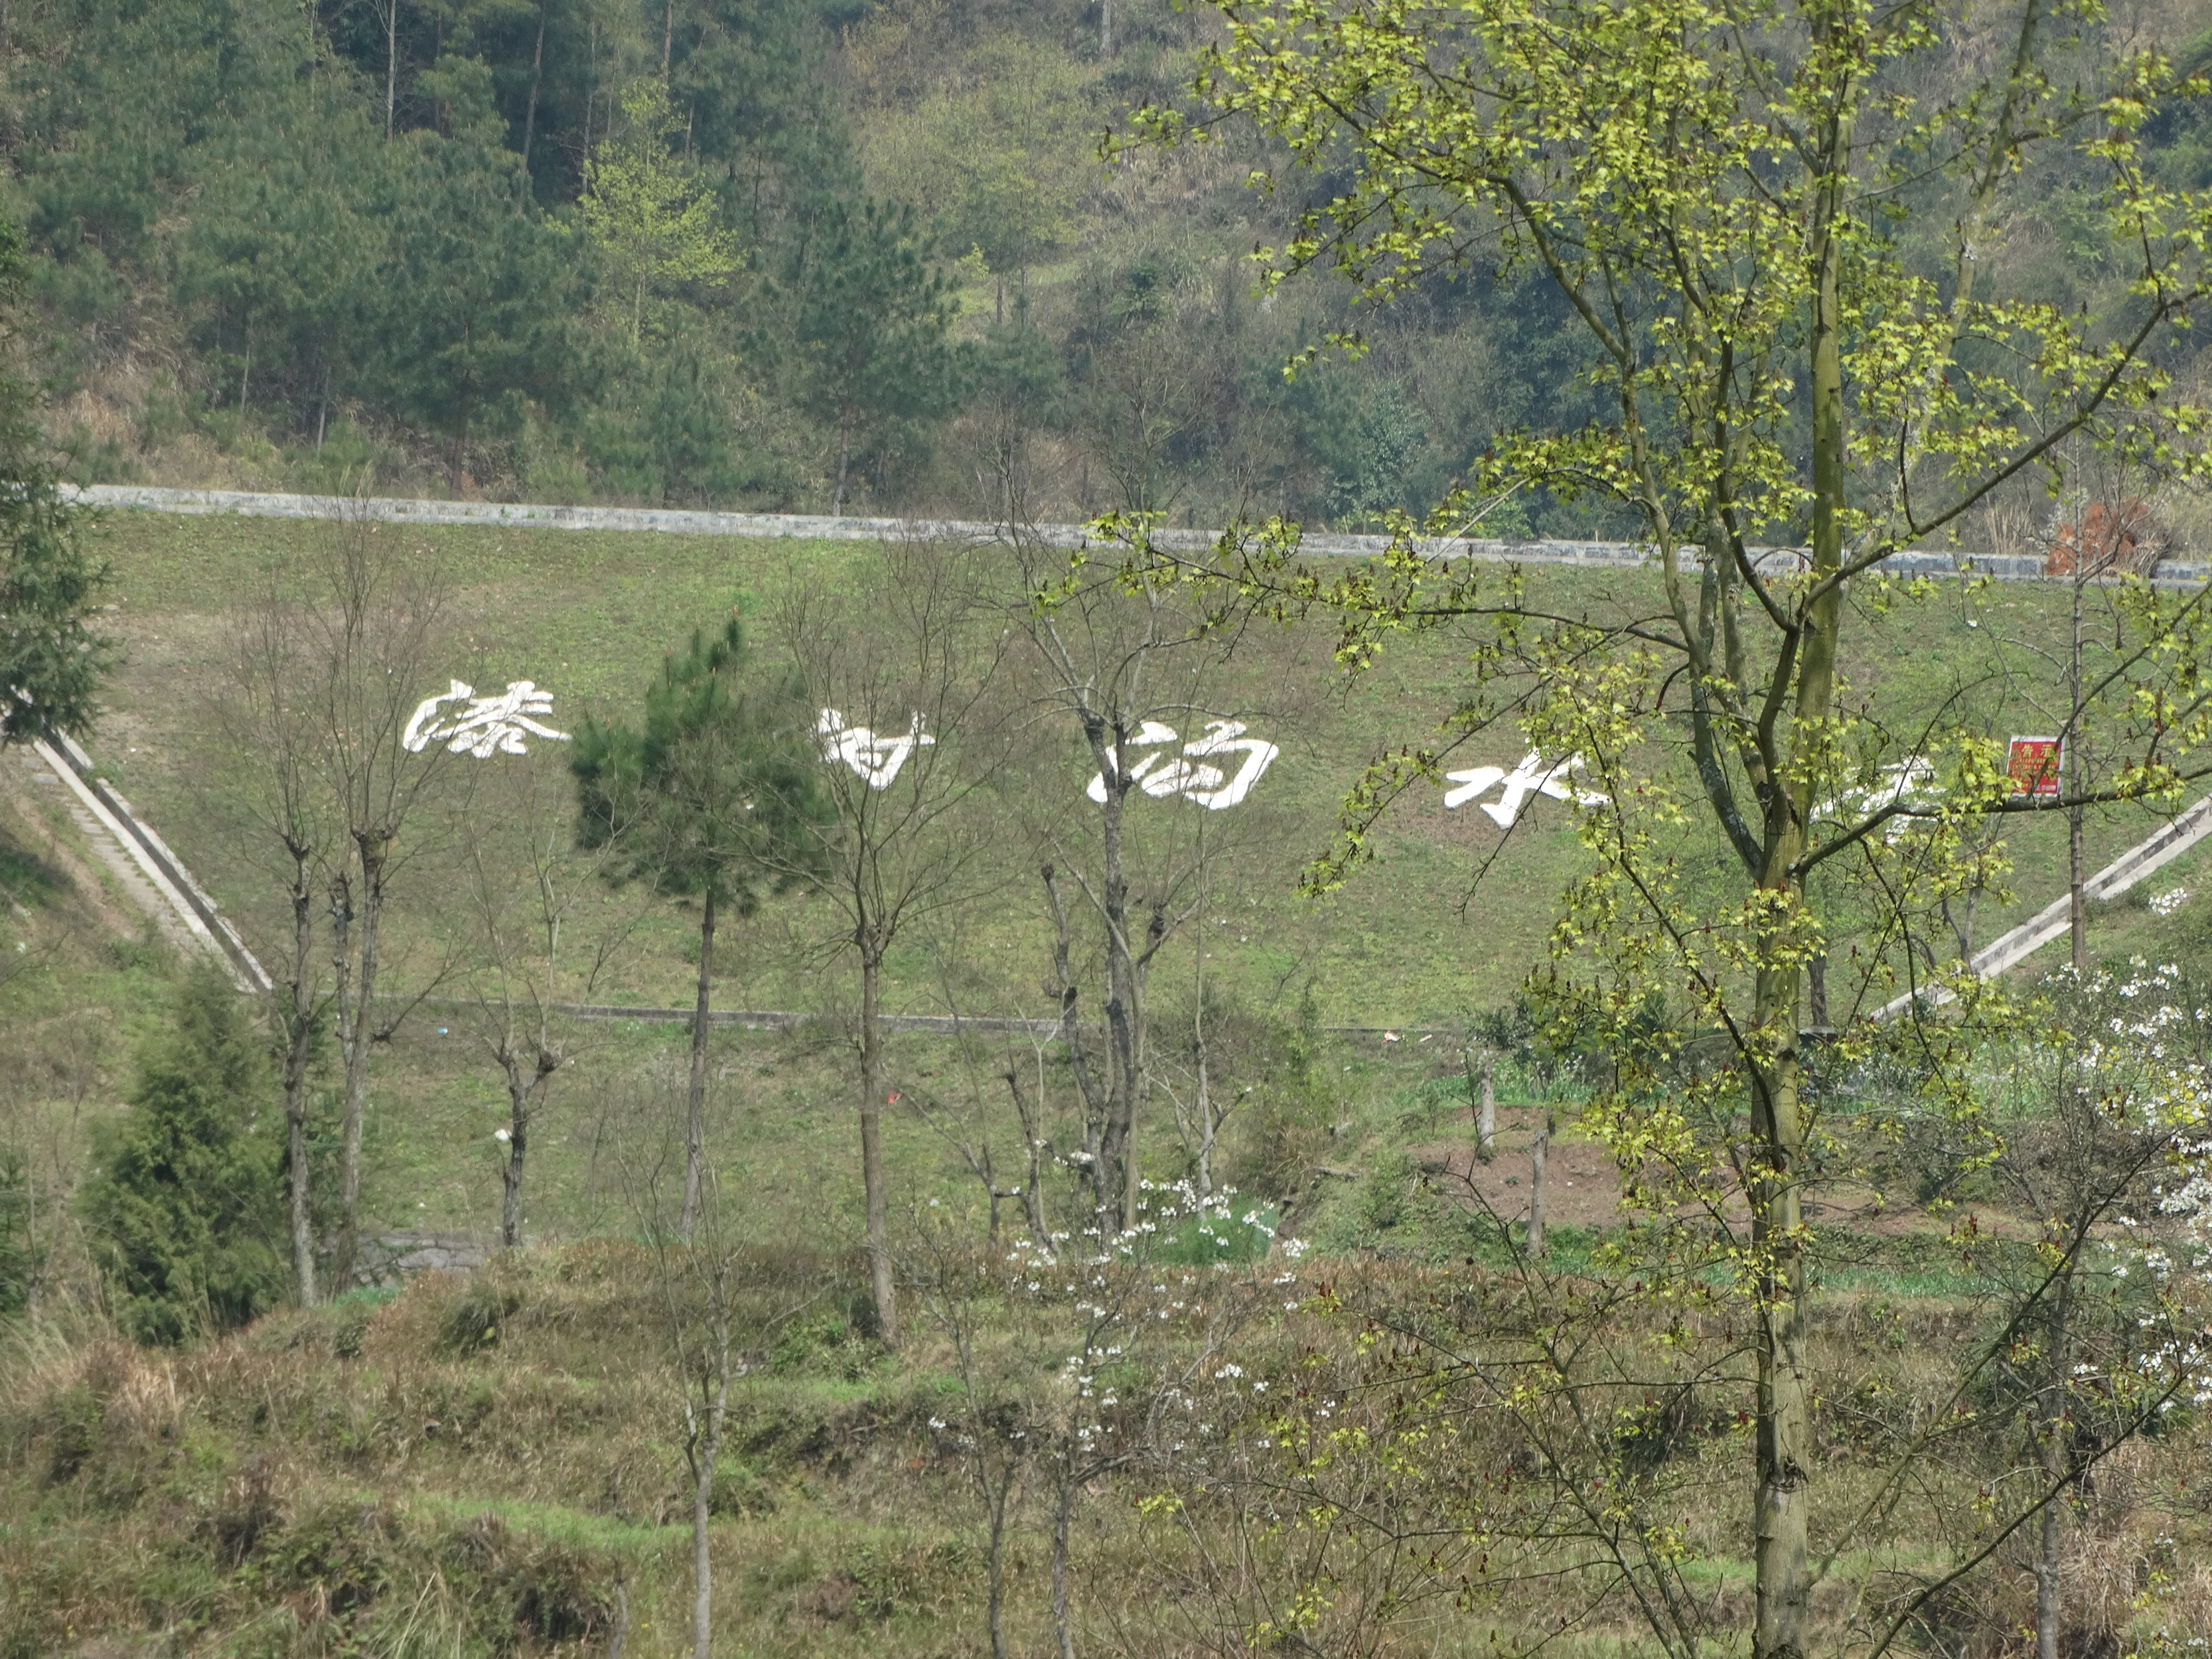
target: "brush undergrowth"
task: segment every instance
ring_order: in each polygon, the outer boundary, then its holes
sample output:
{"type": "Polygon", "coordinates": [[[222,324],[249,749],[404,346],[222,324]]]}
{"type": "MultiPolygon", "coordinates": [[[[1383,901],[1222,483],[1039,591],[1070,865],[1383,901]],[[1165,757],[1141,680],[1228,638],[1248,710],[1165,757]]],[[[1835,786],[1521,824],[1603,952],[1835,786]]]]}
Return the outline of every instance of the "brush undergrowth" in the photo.
{"type": "MultiPolygon", "coordinates": [[[[503,1256],[475,1278],[426,1275],[397,1295],[350,1296],[179,1353],[140,1350],[88,1318],[18,1329],[0,1382],[0,1659],[55,1653],[216,1655],[544,1655],[607,1651],[620,1606],[629,1655],[675,1652],[688,1632],[689,1493],[650,1253],[605,1240],[503,1256]]],[[[983,1652],[984,1535],[968,1461],[941,1421],[960,1387],[953,1352],[926,1328],[889,1358],[858,1328],[866,1286],[859,1261],[806,1259],[788,1246],[748,1259],[737,1326],[767,1334],[744,1354],[714,1499],[719,1647],[765,1655],[983,1652]],[[802,1317],[769,1326],[797,1279],[833,1285],[802,1317]]],[[[1255,1486],[1200,1480],[1170,1457],[1100,1476],[1079,1512],[1073,1544],[1085,1650],[1170,1655],[1219,1650],[1250,1621],[1202,1566],[1200,1540],[1249,1539],[1255,1486]],[[1178,1524],[1164,1523],[1160,1493],[1182,1492],[1178,1524]]],[[[2076,1518],[2069,1571],[2117,1573],[2112,1588],[2078,1597],[2112,1652],[2156,1653],[2155,1635],[2212,1622],[2212,1528],[2179,1498],[2212,1476],[2204,1427],[2182,1421],[2106,1467],[2076,1518]]],[[[1325,1393],[1358,1370],[1368,1322],[1510,1305],[1505,1263],[1429,1265],[1379,1256],[1309,1263],[1291,1305],[1240,1339],[1237,1393],[1249,1405],[1325,1393]]],[[[1961,1301],[1886,1293],[1826,1297],[1815,1337],[1820,1364],[1850,1387],[1822,1409],[1825,1501],[1841,1507],[1865,1495],[1895,1432],[1942,1385],[1944,1356],[1971,1339],[1981,1313],[1961,1301]]],[[[1680,1483],[1698,1582],[1723,1611],[1747,1595],[1748,1517],[1734,1513],[1743,1431],[1717,1399],[1693,1392],[1627,1420],[1628,1453],[1680,1483]]],[[[1017,1500],[1006,1577],[1014,1651],[1043,1651],[1050,1641],[1048,1492],[1041,1467],[1017,1500]]],[[[1422,1652],[1470,1654],[1541,1627],[1542,1595],[1502,1593],[1458,1609],[1433,1589],[1418,1624],[1422,1652]]],[[[2021,1595],[2000,1572],[1943,1613],[1957,1644],[1918,1650],[2003,1656],[2021,1595]]],[[[1443,1491],[1518,1457],[1510,1432],[1468,1423],[1434,1447],[1425,1490],[1443,1491]]],[[[1839,1629],[1850,1595],[1914,1553],[1912,1538],[1869,1535],[1823,1596],[1822,1618],[1839,1629]]],[[[1632,1622],[1610,1616],[1553,1643],[1573,1659],[1644,1651],[1632,1622]]],[[[1249,1559],[1254,1583],[1285,1565],[1295,1529],[1261,1537],[1249,1559]]],[[[1340,1607],[1376,1602],[1355,1574],[1331,1584],[1340,1607]]],[[[1251,1429],[1224,1413],[1212,1425],[1226,1438],[1251,1429]]]]}

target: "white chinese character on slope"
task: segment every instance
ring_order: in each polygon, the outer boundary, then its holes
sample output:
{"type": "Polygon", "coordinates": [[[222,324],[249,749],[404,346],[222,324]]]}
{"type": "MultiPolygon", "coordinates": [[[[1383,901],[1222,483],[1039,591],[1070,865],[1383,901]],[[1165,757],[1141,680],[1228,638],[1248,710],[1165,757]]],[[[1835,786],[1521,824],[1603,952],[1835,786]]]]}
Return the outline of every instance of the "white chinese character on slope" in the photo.
{"type": "Polygon", "coordinates": [[[935,745],[935,738],[922,732],[920,714],[913,714],[907,735],[882,738],[866,727],[848,726],[840,711],[824,708],[817,719],[817,733],[822,738],[824,761],[843,763],[876,790],[888,788],[916,747],[935,745]]]}
{"type": "MultiPolygon", "coordinates": [[[[1206,734],[1184,744],[1182,756],[1160,765],[1164,755],[1146,756],[1127,770],[1146,793],[1159,799],[1180,794],[1212,810],[1223,810],[1243,801],[1280,752],[1278,744],[1245,735],[1246,725],[1237,720],[1209,720],[1206,734]],[[1244,758],[1233,777],[1200,757],[1242,753],[1244,758]]],[[[1159,722],[1146,720],[1123,748],[1153,747],[1178,741],[1176,731],[1159,722]]],[[[1095,774],[1085,791],[1091,799],[1103,805],[1108,796],[1103,775],[1095,774]]]]}
{"type": "MultiPolygon", "coordinates": [[[[1882,767],[1875,783],[1850,789],[1814,808],[1814,821],[1831,821],[1870,817],[1893,805],[1931,807],[1944,793],[1937,781],[1935,765],[1924,757],[1917,757],[1882,767]]],[[[1902,813],[1886,821],[1885,839],[1893,842],[1916,826],[1917,819],[1902,813]]]]}
{"type": "Polygon", "coordinates": [[[1448,809],[1456,808],[1503,783],[1499,799],[1480,808],[1504,829],[1511,827],[1531,794],[1541,794],[1570,803],[1592,806],[1606,803],[1604,793],[1578,789],[1567,781],[1568,775],[1585,764],[1578,754],[1551,767],[1544,767],[1537,753],[1531,750],[1511,772],[1492,765],[1445,774],[1447,781],[1461,787],[1447,791],[1443,804],[1448,809]]]}
{"type": "Polygon", "coordinates": [[[568,741],[570,734],[550,728],[531,717],[551,714],[551,694],[526,680],[509,683],[502,694],[478,698],[464,682],[452,680],[448,693],[425,700],[417,707],[403,735],[404,746],[410,752],[419,753],[433,743],[444,742],[451,753],[466,752],[481,760],[496,752],[516,755],[528,752],[522,739],[525,732],[553,741],[568,741]],[[438,709],[446,703],[466,703],[465,708],[438,719],[438,709]]]}

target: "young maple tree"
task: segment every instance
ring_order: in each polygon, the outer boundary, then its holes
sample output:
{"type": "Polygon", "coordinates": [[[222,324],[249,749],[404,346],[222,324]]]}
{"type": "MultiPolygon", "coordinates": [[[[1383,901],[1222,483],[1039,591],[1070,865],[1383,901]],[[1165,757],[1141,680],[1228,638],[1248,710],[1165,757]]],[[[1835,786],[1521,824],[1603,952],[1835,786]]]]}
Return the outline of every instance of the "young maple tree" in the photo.
{"type": "MultiPolygon", "coordinates": [[[[1963,969],[1926,983],[1917,949],[1945,898],[2002,873],[2003,849],[1980,834],[1990,818],[2124,800],[2169,805],[2212,768],[2203,593],[2124,584],[2112,662],[2075,702],[2073,731],[2118,760],[2094,790],[2014,797],[2002,747],[1965,702],[1905,711],[1852,687],[1838,666],[1847,628],[1894,631],[1935,591],[1897,556],[1952,542],[1999,491],[2058,485],[2067,446],[2081,442],[2166,479],[2203,477],[2207,409],[2174,392],[2185,331],[2205,307],[2212,198],[2166,182],[2144,135],[2160,111],[2206,88],[2106,27],[2098,5],[2029,0],[1970,19],[1825,0],[1617,5],[1604,0],[1218,0],[1226,37],[1202,56],[1193,106],[1144,111],[1139,138],[1187,143],[1244,120],[1330,179],[1262,261],[1266,283],[1323,270],[1378,307],[1473,265],[1548,285],[1577,319],[1602,414],[1574,430],[1506,432],[1426,528],[1448,541],[1490,500],[1578,497],[1632,523],[1656,575],[1597,603],[1402,533],[1387,558],[1346,573],[1303,563],[1294,524],[1231,533],[1208,559],[1156,546],[1143,520],[1115,522],[1134,580],[1226,584],[1219,610],[1331,617],[1346,665],[1365,666],[1401,631],[1450,627],[1468,635],[1473,682],[1455,726],[1462,736],[1510,717],[1546,755],[1580,755],[1595,795],[1576,810],[1591,869],[1565,896],[1553,1006],[1605,1047],[1620,1079],[1584,1116],[1619,1158],[1654,1250],[1653,1296],[1723,1278],[1746,1312],[1753,1354],[1754,1655],[1784,1659],[1807,1652],[1818,1557],[1806,1197],[1824,1127],[1800,1036],[1808,967],[1848,959],[1861,1000],[1911,992],[1904,1030],[1845,1021],[1838,1065],[1891,1042],[1913,1045],[1929,1098],[1973,1127],[1972,1043],[2009,1017],[1963,969]],[[2115,277],[2085,291],[2042,264],[2003,258],[2007,228],[2064,185],[2115,277]]],[[[1374,817],[1438,761],[1425,749],[1377,766],[1352,796],[1347,836],[1314,880],[1340,879],[1374,817]]],[[[1935,1571],[1874,1629],[1867,1650],[1884,1651],[1964,1565],[1935,1571]]],[[[1662,1550],[1638,1571],[1676,1572],[1662,1550]]]]}

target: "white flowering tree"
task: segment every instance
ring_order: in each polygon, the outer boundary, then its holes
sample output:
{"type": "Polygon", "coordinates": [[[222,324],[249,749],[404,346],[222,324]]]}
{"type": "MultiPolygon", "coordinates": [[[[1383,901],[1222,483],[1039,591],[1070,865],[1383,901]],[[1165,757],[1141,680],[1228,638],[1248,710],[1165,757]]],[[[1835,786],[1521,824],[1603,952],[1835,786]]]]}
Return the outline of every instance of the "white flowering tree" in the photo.
{"type": "Polygon", "coordinates": [[[2064,1619],[2061,1553],[2069,1504],[2093,1466],[2152,1420],[2185,1401],[2212,1404],[2212,1352],[2203,1339],[2202,1273],[2206,1262],[2206,1172],[2212,1168],[2212,1011],[2172,964],[2152,968],[2137,957],[2126,973],[2063,971],[2050,980],[2036,1024],[2014,1048],[1998,1081],[1993,1174],[2037,1227],[2033,1257],[2008,1262],[2013,1316],[2007,1327],[2012,1343],[1993,1361],[2027,1455],[2018,1478],[2041,1496],[2033,1558],[2038,1655],[2055,1656],[2064,1619]]]}
{"type": "Polygon", "coordinates": [[[967,1469],[986,1520],[989,1630],[994,1659],[1008,1652],[1002,1617],[1004,1555],[1026,1492],[1044,1500],[1051,1536],[1051,1612],[1055,1653],[1074,1659],[1077,1632],[1075,1534],[1082,1498],[1098,1480],[1122,1470],[1180,1463],[1215,1432],[1197,1408],[1216,1374],[1243,1375],[1224,1354],[1241,1333],[1296,1277],[1267,1251],[1272,1237],[1258,1212],[1239,1209],[1228,1188],[1205,1199],[1191,1184],[1139,1183],[1132,1225],[1115,1231],[1082,1204],[1079,1224],[1001,1248],[974,1243],[974,1231],[934,1200],[923,1213],[909,1272],[926,1323],[950,1346],[959,1389],[930,1429],[967,1469]]]}

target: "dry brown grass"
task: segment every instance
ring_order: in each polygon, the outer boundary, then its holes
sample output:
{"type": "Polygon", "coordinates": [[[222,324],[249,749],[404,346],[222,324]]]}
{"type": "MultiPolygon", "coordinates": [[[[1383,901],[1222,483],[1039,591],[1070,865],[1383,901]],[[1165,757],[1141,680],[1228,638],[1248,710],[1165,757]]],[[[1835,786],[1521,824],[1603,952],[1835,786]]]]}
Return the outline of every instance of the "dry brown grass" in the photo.
{"type": "MultiPolygon", "coordinates": [[[[672,1650],[688,1586],[687,1492],[648,1253],[613,1241],[499,1261],[479,1277],[427,1276],[386,1306],[360,1301],[273,1316],[240,1335],[178,1355],[146,1353],[87,1323],[25,1333],[0,1371],[0,1656],[76,1651],[158,1632],[177,1655],[600,1652],[622,1580],[635,1654],[672,1650]]],[[[923,1321],[895,1363],[839,1327],[856,1264],[762,1253],[749,1282],[761,1310],[780,1304],[794,1277],[820,1276],[830,1291],[750,1349],[717,1495],[718,1614],[732,1649],[772,1655],[983,1653],[979,1514],[960,1458],[928,1422],[951,1396],[951,1352],[923,1321]]],[[[1238,1483],[1191,1486],[1173,1458],[1097,1483],[1078,1513],[1076,1562],[1085,1651],[1169,1655],[1241,1652],[1256,1611],[1297,1572],[1297,1528],[1258,1525],[1284,1471],[1255,1454],[1238,1483]],[[1180,1522],[1138,1513],[1132,1500],[1176,1491],[1188,1503],[1180,1522]]],[[[2212,1536],[2200,1495],[2212,1480],[2212,1451],[2197,1429],[2137,1443],[2104,1467],[2069,1538],[2066,1572],[2081,1654],[2142,1652],[2153,1630],[2212,1630],[2212,1536]]],[[[1827,1413],[1821,1498],[1831,1523],[1881,1478],[1909,1401],[1937,1388],[1974,1315],[1948,1305],[1839,1296],[1824,1308],[1815,1360],[1847,1387],[1827,1413]],[[1846,1407],[1872,1382],[1881,1421],[1846,1407]]],[[[1407,1557],[1353,1552],[1330,1560],[1333,1616],[1394,1654],[1467,1654],[1543,1629],[1559,1597],[1538,1586],[1471,1595],[1407,1557]]],[[[1705,1561],[1698,1591],[1725,1627],[1748,1606],[1741,1495],[1747,1446],[1718,1388],[1668,1419],[1648,1486],[1705,1561]]],[[[1372,1261],[1327,1270],[1344,1313],[1328,1317],[1310,1305],[1254,1328],[1238,1354],[1273,1399],[1349,1377],[1363,1363],[1364,1314],[1463,1292],[1469,1275],[1372,1261]]],[[[1431,1440],[1421,1480],[1396,1494],[1415,1521],[1501,1468],[1529,1468],[1526,1434],[1492,1415],[1431,1440]]],[[[2027,1594],[2017,1550],[1939,1608],[1947,1651],[2011,1659],[2027,1594]]],[[[1019,1504],[1009,1560],[1010,1626],[1023,1652],[1048,1641],[1048,1541],[1039,1479],[1019,1504]]],[[[1549,1650],[1583,1659],[1645,1651],[1633,1614],[1614,1605],[1589,1618],[1549,1650]]],[[[1858,1549],[1815,1602],[1825,1631],[1844,1646],[1875,1549],[1858,1549]]],[[[1939,1540],[1902,1510],[1878,1538],[1893,1564],[1923,1565],[1939,1540]]],[[[1923,1474],[1923,1501],[1953,1497],[1973,1468],[1962,1446],[1923,1474]]],[[[1696,1338],[1710,1358],[1732,1340],[1717,1321],[1696,1338]]],[[[1450,1563],[1448,1534],[1422,1543],[1450,1563]]]]}

